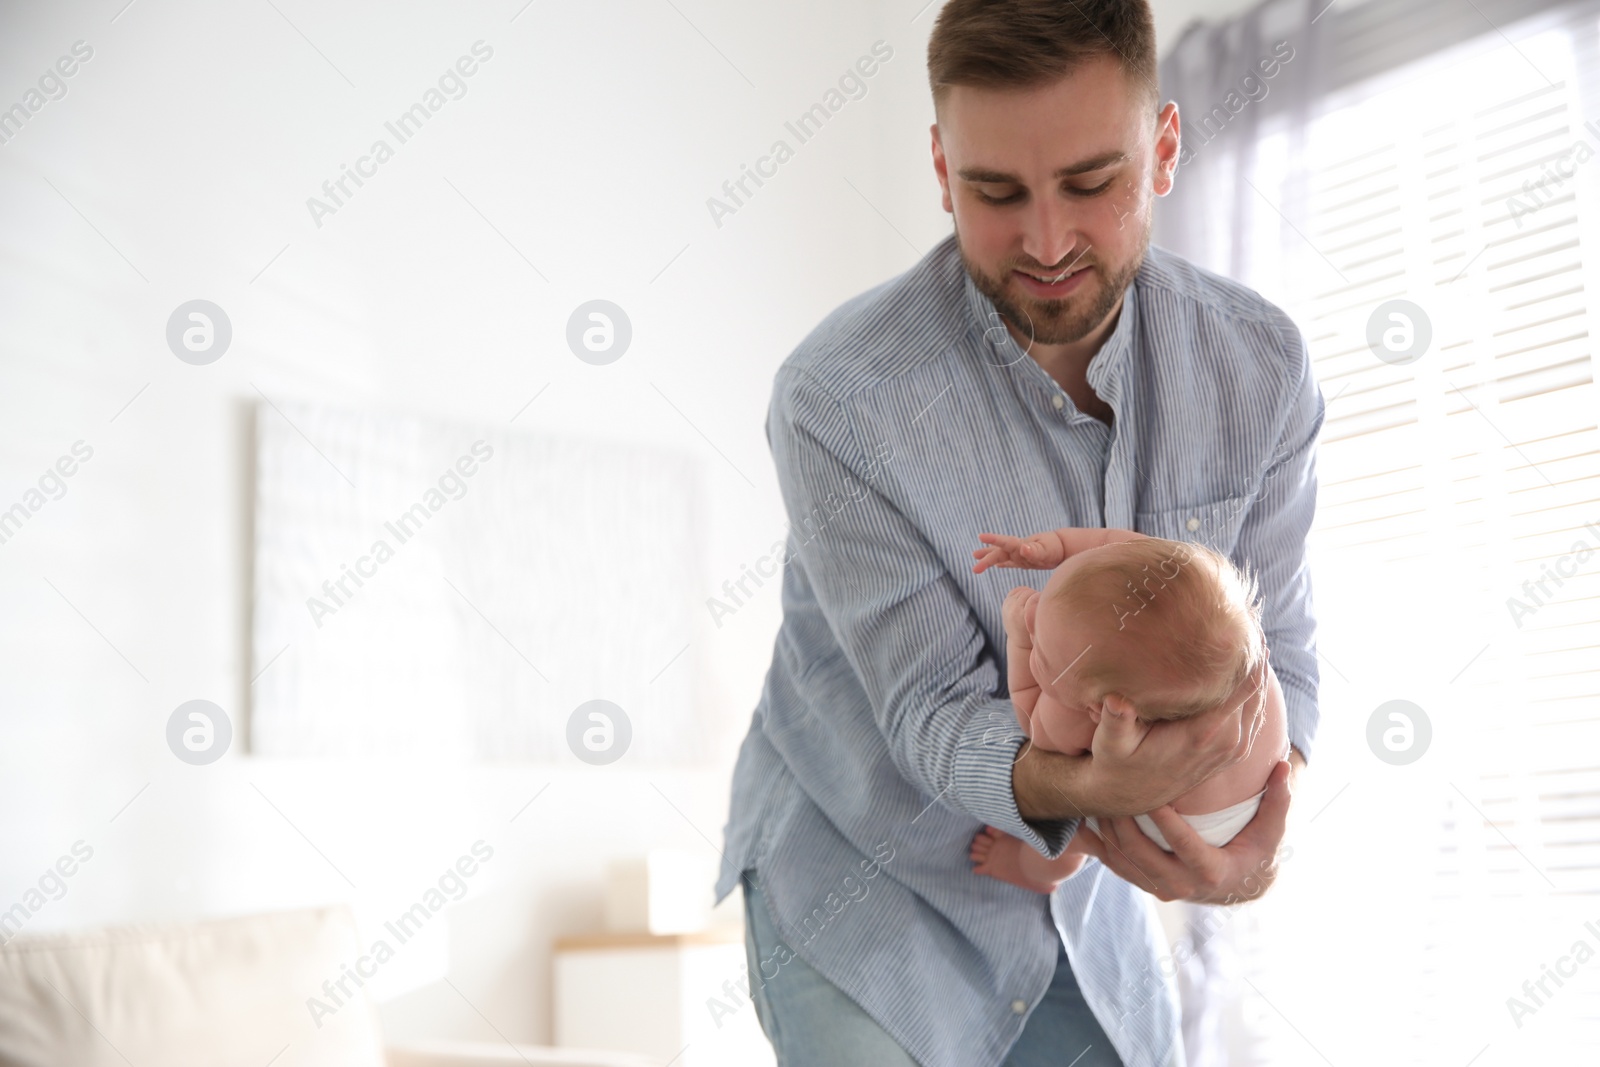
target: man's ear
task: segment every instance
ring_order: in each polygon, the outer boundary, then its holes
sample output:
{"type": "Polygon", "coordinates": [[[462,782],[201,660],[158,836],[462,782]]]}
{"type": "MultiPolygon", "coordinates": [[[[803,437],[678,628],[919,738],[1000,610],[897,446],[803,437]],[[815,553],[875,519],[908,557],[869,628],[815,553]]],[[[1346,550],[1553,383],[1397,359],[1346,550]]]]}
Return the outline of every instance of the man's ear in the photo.
{"type": "Polygon", "coordinates": [[[1170,193],[1174,185],[1176,172],[1181,156],[1181,124],[1177,102],[1169,101],[1157,116],[1156,125],[1155,160],[1155,172],[1152,179],[1152,190],[1158,196],[1164,196],[1170,193]]]}
{"type": "Polygon", "coordinates": [[[942,146],[938,124],[936,122],[930,125],[931,151],[935,173],[941,187],[943,211],[953,214],[953,204],[949,184],[948,167],[942,146]]]}

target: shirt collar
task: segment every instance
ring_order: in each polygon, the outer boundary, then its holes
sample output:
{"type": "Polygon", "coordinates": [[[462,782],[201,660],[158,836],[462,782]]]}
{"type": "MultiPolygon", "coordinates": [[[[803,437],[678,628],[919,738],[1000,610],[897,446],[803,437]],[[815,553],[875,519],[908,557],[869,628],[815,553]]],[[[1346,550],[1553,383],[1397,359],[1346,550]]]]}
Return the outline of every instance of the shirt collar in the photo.
{"type": "MultiPolygon", "coordinates": [[[[1010,367],[1054,393],[1059,391],[1059,386],[1037,362],[1026,354],[1011,335],[992,303],[978,288],[963,264],[961,272],[969,313],[979,332],[979,345],[982,357],[997,367],[1010,367]]],[[[1118,395],[1122,377],[1121,372],[1138,333],[1136,326],[1138,310],[1137,277],[1125,291],[1117,323],[1097,353],[1091,358],[1086,374],[1087,381],[1097,396],[1111,404],[1118,395]]]]}

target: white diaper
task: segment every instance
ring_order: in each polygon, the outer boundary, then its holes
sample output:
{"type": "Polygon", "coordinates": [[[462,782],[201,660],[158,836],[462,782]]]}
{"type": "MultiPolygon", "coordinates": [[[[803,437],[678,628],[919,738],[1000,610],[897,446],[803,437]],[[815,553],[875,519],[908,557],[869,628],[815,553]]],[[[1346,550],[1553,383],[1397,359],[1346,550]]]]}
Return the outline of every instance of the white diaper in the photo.
{"type": "MultiPolygon", "coordinates": [[[[1265,794],[1265,788],[1261,793],[1217,812],[1179,815],[1194,828],[1202,840],[1213,846],[1220,847],[1232,840],[1254,817],[1265,794]]],[[[1165,851],[1173,851],[1153,819],[1143,813],[1134,817],[1137,823],[1147,836],[1165,851]]],[[[1086,817],[1086,825],[1092,830],[1099,832],[1096,817],[1086,817]]]]}

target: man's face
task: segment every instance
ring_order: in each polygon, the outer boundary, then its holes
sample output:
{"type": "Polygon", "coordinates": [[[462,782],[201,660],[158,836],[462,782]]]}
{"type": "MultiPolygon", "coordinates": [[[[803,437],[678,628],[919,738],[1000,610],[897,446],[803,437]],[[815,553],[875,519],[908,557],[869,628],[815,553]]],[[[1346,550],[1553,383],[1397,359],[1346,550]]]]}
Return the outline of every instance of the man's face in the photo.
{"type": "Polygon", "coordinates": [[[1176,105],[1169,103],[1157,117],[1149,114],[1144,96],[1111,57],[1094,57],[1051,85],[1019,91],[952,86],[933,129],[933,156],[946,210],[953,213],[961,257],[976,286],[1019,331],[1046,345],[1079,342],[1108,318],[1139,268],[1148,245],[1153,199],[1170,190],[1179,147],[1176,105]],[[1053,278],[1069,270],[1074,273],[1056,284],[1035,281],[1030,275],[1053,278]]]}

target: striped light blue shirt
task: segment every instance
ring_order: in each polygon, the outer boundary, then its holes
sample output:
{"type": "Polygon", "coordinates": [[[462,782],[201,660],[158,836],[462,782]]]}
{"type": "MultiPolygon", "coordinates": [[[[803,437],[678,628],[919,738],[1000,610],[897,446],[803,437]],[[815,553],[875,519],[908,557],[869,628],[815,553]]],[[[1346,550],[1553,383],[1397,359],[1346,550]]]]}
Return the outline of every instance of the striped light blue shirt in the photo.
{"type": "Polygon", "coordinates": [[[1051,858],[1060,855],[1079,820],[1025,823],[1016,809],[1010,771],[1023,739],[1004,686],[1002,599],[1017,583],[1043,588],[1047,572],[971,569],[979,531],[1024,535],[1063,526],[1128,528],[1169,539],[1202,540],[1259,574],[1266,637],[1287,705],[1290,740],[1307,757],[1318,719],[1314,621],[1304,541],[1316,505],[1315,444],[1325,413],[1302,334],[1287,315],[1252,291],[1152,245],[1127,295],[1114,331],[1086,369],[1089,384],[1114,413],[1113,426],[1086,415],[1014,341],[964,270],[952,235],[904,273],[842,304],[804,339],[777,371],[766,429],[790,523],[782,580],[783,617],[762,692],[735,768],[718,901],[754,866],[777,927],[795,952],[858,1003],[925,1067],[984,1067],[1000,1063],[1049,985],[1060,941],[1088,1004],[1128,1067],[1162,1067],[1174,1053],[1180,1020],[1154,899],[1092,860],[1047,898],[971,872],[967,846],[984,822],[1017,836],[1051,858]]]}

